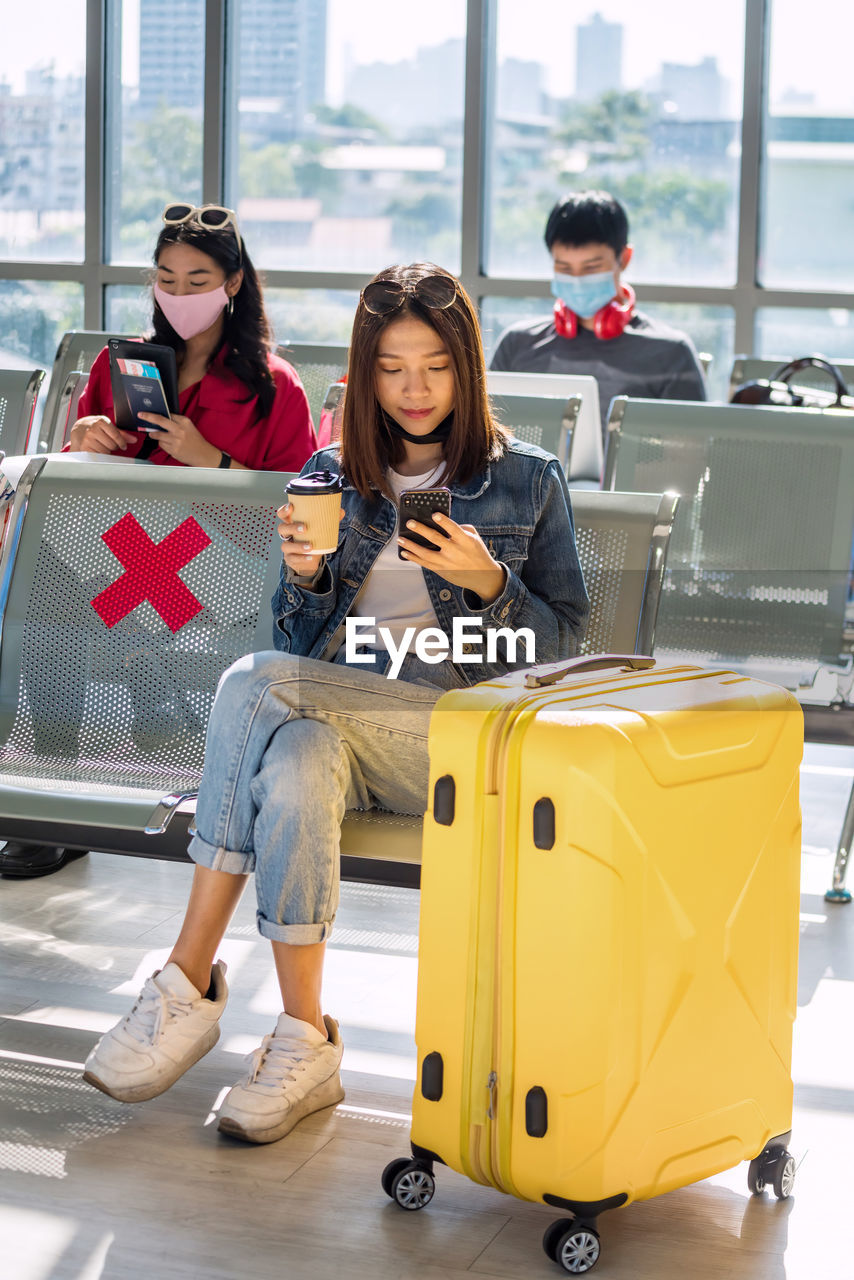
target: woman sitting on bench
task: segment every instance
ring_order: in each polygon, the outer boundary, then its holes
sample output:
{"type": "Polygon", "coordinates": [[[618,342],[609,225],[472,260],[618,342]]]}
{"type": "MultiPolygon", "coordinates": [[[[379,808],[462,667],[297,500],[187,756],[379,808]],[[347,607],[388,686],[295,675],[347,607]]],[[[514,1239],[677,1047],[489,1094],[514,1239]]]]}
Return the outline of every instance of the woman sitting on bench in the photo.
{"type": "Polygon", "coordinates": [[[167,205],[154,252],[153,309],[151,341],[175,349],[178,369],[179,412],[168,418],[154,414],[140,414],[156,430],[146,433],[120,430],[115,423],[108,348],[97,356],[79,404],[80,416],[70,431],[71,450],[145,458],[156,464],[291,471],[299,469],[317,445],[305,392],[293,366],[271,352],[272,332],[265,311],[260,283],[231,210],[210,205],[197,208],[186,202],[167,205]]]}
{"type": "MultiPolygon", "coordinates": [[[[219,468],[297,471],[317,446],[305,392],[293,367],[270,352],[271,330],[264,308],[260,283],[231,211],[218,206],[197,207],[178,203],[167,206],[154,252],[152,341],[176,350],[180,412],[168,418],[153,414],[143,415],[157,432],[126,432],[116,426],[107,347],[96,358],[79,405],[80,416],[71,429],[68,449],[149,460],[153,464],[219,468]]],[[[83,853],[47,845],[11,842],[0,852],[0,877],[24,879],[52,873],[83,853]]],[[[53,720],[53,687],[29,689],[38,718],[43,704],[47,721],[53,720]]],[[[141,695],[131,680],[131,695],[137,703],[141,695]]]]}
{"type": "Polygon", "coordinates": [[[215,1044],[226,999],[225,965],[214,958],[249,875],[254,870],[259,932],[271,940],[284,1011],[219,1109],[219,1129],[253,1143],[277,1141],[305,1115],[342,1100],[338,1025],[321,1010],[323,956],[338,903],[340,826],[347,809],[374,807],[420,816],[427,806],[428,768],[427,737],[431,710],[442,692],[531,664],[513,653],[506,631],[527,628],[535,635],[537,663],[572,657],[589,608],[575,545],[569,494],[557,459],[536,447],[516,441],[494,422],[487,398],[478,323],[471,301],[451,274],[427,263],[381,271],[362,292],[354,324],[340,448],[323,449],[307,462],[306,474],[323,467],[343,474],[343,520],[337,552],[316,553],[289,505],[279,509],[284,565],[273,607],[275,652],[247,655],[223,676],[209,722],[206,759],[190,853],[196,865],[190,900],[177,943],[165,967],[148,979],[131,1012],[97,1044],[87,1059],[84,1079],[118,1099],[136,1102],[162,1093],[215,1044]],[[451,515],[398,529],[399,494],[442,484],[451,491],[451,515]],[[433,659],[437,638],[451,645],[457,619],[469,623],[464,651],[437,661],[402,651],[406,636],[430,628],[433,659]],[[361,644],[349,643],[347,623],[360,619],[361,644]],[[429,546],[418,547],[411,534],[420,532],[429,546]]]}

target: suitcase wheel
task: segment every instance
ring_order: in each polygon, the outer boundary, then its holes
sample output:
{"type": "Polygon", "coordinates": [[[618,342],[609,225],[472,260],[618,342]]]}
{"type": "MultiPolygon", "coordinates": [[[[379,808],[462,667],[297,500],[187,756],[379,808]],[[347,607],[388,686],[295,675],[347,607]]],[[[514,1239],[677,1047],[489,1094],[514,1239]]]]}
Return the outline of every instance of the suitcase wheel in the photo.
{"type": "Polygon", "coordinates": [[[543,1238],[543,1248],[549,1258],[560,1265],[571,1274],[583,1274],[591,1270],[599,1259],[601,1248],[599,1235],[591,1225],[571,1218],[565,1218],[554,1221],[547,1229],[543,1238]]]}
{"type": "Polygon", "coordinates": [[[788,1199],[793,1192],[796,1168],[794,1158],[786,1149],[768,1153],[764,1152],[750,1162],[748,1173],[748,1187],[752,1194],[762,1194],[769,1182],[778,1200],[788,1199]]]}
{"type": "Polygon", "coordinates": [[[382,1188],[386,1195],[393,1198],[392,1191],[392,1181],[395,1176],[409,1166],[412,1162],[411,1157],[402,1157],[391,1161],[385,1168],[381,1176],[381,1182],[382,1188]]]}
{"type": "Polygon", "coordinates": [[[391,1162],[385,1169],[382,1176],[382,1185],[385,1192],[400,1207],[409,1211],[416,1211],[425,1207],[432,1199],[435,1192],[435,1181],[431,1172],[422,1162],[407,1158],[401,1158],[391,1162]]]}
{"type": "Polygon", "coordinates": [[[780,1200],[787,1199],[791,1195],[794,1185],[796,1167],[794,1158],[787,1151],[778,1162],[774,1170],[772,1183],[775,1196],[780,1200]]]}

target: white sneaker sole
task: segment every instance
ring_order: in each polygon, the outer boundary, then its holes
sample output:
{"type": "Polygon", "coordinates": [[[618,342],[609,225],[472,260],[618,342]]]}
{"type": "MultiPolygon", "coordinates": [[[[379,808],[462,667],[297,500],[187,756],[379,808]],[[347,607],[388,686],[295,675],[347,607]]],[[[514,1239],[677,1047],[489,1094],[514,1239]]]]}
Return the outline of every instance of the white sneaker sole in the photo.
{"type": "Polygon", "coordinates": [[[311,1090],[305,1097],[288,1109],[287,1115],[280,1123],[272,1127],[260,1128],[245,1126],[239,1121],[228,1116],[221,1116],[218,1125],[219,1131],[244,1141],[259,1144],[271,1143],[282,1138],[294,1128],[298,1122],[310,1114],[335,1105],[343,1101],[345,1094],[341,1082],[340,1073],[337,1069],[334,1074],[311,1090]]]}
{"type": "Polygon", "coordinates": [[[149,1100],[166,1091],[192,1066],[210,1051],[216,1044],[220,1036],[220,1027],[216,1023],[209,1031],[193,1048],[187,1058],[158,1074],[157,1079],[131,1086],[111,1085],[97,1075],[94,1070],[85,1070],[82,1079],[102,1092],[120,1101],[130,1103],[149,1100]]]}

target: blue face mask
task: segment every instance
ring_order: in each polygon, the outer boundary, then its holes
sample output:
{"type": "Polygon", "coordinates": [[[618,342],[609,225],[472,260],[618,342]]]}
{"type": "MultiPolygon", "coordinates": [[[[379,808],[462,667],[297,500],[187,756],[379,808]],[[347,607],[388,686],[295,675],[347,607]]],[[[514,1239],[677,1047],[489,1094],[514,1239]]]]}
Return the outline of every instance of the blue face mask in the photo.
{"type": "Polygon", "coordinates": [[[578,277],[555,273],[551,286],[551,294],[565,303],[567,307],[577,315],[583,318],[590,318],[616,296],[616,291],[613,272],[599,272],[578,277]]]}

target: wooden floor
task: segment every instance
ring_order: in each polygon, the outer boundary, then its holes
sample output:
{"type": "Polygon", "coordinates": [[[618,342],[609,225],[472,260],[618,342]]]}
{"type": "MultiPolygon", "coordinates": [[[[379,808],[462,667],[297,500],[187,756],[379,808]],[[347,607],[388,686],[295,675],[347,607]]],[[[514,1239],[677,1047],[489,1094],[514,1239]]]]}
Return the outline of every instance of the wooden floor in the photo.
{"type": "MultiPolygon", "coordinates": [[[[122,1014],[147,973],[163,961],[177,928],[191,868],[93,854],[42,880],[0,883],[0,1277],[4,1280],[361,1280],[553,1277],[565,1274],[542,1253],[541,1236],[555,1211],[510,1199],[439,1168],[436,1198],[426,1211],[408,1215],[385,1198],[378,1181],[387,1160],[406,1153],[414,1061],[417,892],[347,885],[327,964],[326,1006],[343,1024],[346,1101],[334,1111],[311,1117],[282,1142],[260,1149],[224,1139],[215,1130],[216,1107],[240,1073],[240,1060],[272,1026],[278,1005],[266,945],[256,935],[250,890],[223,945],[232,993],[219,1045],[164,1096],[133,1107],[115,1102],[82,1083],[79,1069],[94,1040],[122,1014]]],[[[829,907],[822,901],[854,762],[854,751],[810,747],[803,776],[804,832],[800,1007],[794,1057],[796,1104],[792,1149],[799,1163],[795,1195],[788,1203],[747,1195],[744,1166],[704,1183],[603,1216],[599,1280],[851,1280],[854,1270],[850,1232],[854,1127],[854,907],[829,907]]]]}

